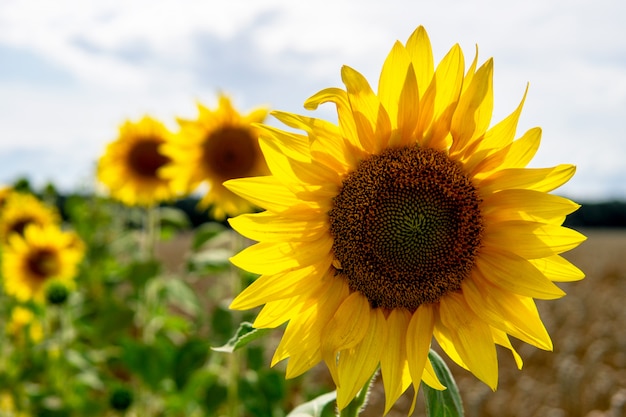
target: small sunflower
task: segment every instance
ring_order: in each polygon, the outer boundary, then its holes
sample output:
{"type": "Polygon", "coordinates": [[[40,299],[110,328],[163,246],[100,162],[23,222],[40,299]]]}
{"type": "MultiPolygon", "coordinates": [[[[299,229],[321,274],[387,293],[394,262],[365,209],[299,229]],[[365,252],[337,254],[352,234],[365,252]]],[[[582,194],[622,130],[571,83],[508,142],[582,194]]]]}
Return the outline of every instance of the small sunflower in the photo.
{"type": "Polygon", "coordinates": [[[397,41],[383,65],[377,94],[360,73],[345,65],[340,73],[347,90],[329,87],[307,100],[304,106],[310,110],[327,101],[336,104],[339,124],[279,111],[272,114],[291,128],[304,130],[305,136],[265,126],[259,141],[272,175],[226,182],[225,186],[267,210],[256,214],[243,214],[229,221],[243,235],[258,242],[231,258],[235,266],[262,275],[232,301],[233,309],[247,309],[265,304],[254,323],[257,328],[273,328],[289,322],[271,364],[288,358],[287,377],[298,376],[323,359],[338,387],[337,404],[343,410],[379,366],[386,394],[386,413],[411,383],[418,390],[420,382],[442,389],[427,358],[433,336],[450,358],[495,390],[498,378],[496,344],[510,349],[520,369],[523,362],[509,341],[509,335],[542,349],[551,350],[553,345],[536,309],[534,299],[555,299],[565,295],[554,282],[580,280],[585,275],[559,255],[579,245],[586,237],[561,225],[566,215],[580,207],[568,199],[547,193],[571,179],[576,167],[569,165],[535,169],[525,168],[539,147],[541,129],[533,128],[517,139],[513,139],[523,102],[506,118],[490,128],[493,99],[491,58],[477,69],[477,56],[464,74],[464,55],[456,44],[435,68],[427,31],[419,26],[404,45],[397,41]]]}
{"type": "Polygon", "coordinates": [[[36,318],[33,312],[27,308],[20,306],[15,306],[11,312],[11,316],[6,328],[6,332],[13,337],[20,340],[24,334],[24,331],[28,331],[27,335],[31,341],[37,343],[41,341],[43,337],[43,329],[41,323],[36,318]]]}
{"type": "Polygon", "coordinates": [[[13,191],[12,187],[6,186],[0,186],[0,211],[1,211],[5,204],[7,199],[9,196],[13,191]]]}
{"type": "Polygon", "coordinates": [[[12,233],[23,234],[26,227],[30,224],[35,224],[41,226],[57,224],[62,220],[56,208],[46,204],[33,195],[26,193],[13,191],[8,193],[4,201],[4,205],[0,211],[0,241],[6,243],[12,233]]]}
{"type": "Polygon", "coordinates": [[[28,225],[24,231],[23,236],[15,233],[11,235],[2,255],[2,265],[3,281],[6,293],[21,301],[27,301],[33,299],[38,302],[44,301],[46,288],[51,283],[59,282],[65,285],[69,288],[73,287],[75,277],[78,271],[78,265],[84,254],[82,245],[77,244],[78,238],[75,233],[61,230],[58,226],[52,225],[42,227],[35,225],[28,225]]]}
{"type": "Polygon", "coordinates": [[[162,153],[161,147],[172,140],[173,135],[159,120],[146,116],[137,122],[127,121],[119,127],[119,137],[114,141],[109,143],[104,154],[99,161],[97,171],[98,180],[108,187],[112,197],[128,205],[140,205],[147,206],[160,202],[172,199],[176,196],[170,180],[162,178],[159,174],[159,170],[170,162],[170,158],[162,153]]]}
{"type": "Polygon", "coordinates": [[[263,122],[267,115],[267,109],[259,108],[244,116],[235,109],[227,96],[220,95],[217,109],[211,110],[198,103],[199,117],[195,120],[187,120],[179,119],[181,130],[176,141],[163,147],[163,152],[171,158],[172,163],[162,171],[163,175],[172,179],[178,189],[184,192],[191,192],[204,182],[208,185],[208,191],[201,200],[200,207],[211,207],[212,215],[218,219],[251,211],[253,207],[248,201],[231,192],[222,185],[224,181],[237,178],[265,175],[269,172],[258,144],[258,130],[253,124],[263,122]]]}

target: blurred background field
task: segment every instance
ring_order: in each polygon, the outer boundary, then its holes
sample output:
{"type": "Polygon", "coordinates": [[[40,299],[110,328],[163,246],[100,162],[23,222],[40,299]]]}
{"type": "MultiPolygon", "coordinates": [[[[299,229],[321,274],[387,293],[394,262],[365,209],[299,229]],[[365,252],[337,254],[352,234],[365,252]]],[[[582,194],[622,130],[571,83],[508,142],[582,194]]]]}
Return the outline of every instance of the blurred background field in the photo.
{"type": "MultiPolygon", "coordinates": [[[[149,209],[127,207],[97,195],[58,195],[52,186],[34,192],[43,202],[59,210],[65,229],[76,231],[87,248],[74,285],[65,300],[45,303],[21,302],[3,293],[0,305],[0,416],[41,416],[46,417],[93,416],[210,416],[283,417],[296,406],[335,388],[323,364],[293,380],[284,379],[285,362],[271,368],[270,360],[283,332],[279,328],[231,354],[214,348],[227,346],[242,321],[253,321],[257,311],[234,312],[227,309],[231,298],[255,278],[232,267],[227,258],[249,243],[228,228],[227,223],[212,220],[207,211],[197,210],[197,199],[188,198],[149,209]],[[30,312],[18,320],[14,313],[20,309],[30,312]]],[[[587,234],[589,240],[565,256],[586,273],[584,281],[561,284],[568,296],[558,300],[537,304],[554,343],[554,352],[547,352],[513,341],[524,361],[523,369],[518,371],[510,354],[500,349],[500,387],[495,393],[467,372],[446,360],[457,381],[468,417],[488,416],[615,417],[626,415],[626,310],[623,305],[626,294],[626,250],[625,205],[617,201],[585,205],[565,223],[587,234]]],[[[364,417],[382,416],[385,399],[379,377],[374,384],[364,417]]],[[[389,417],[406,416],[412,393],[410,388],[389,413],[389,417]]],[[[26,179],[14,186],[23,192],[32,191],[26,179]]],[[[420,395],[414,416],[424,415],[423,401],[420,395]]],[[[330,405],[323,416],[334,415],[330,405]]]]}
{"type": "MultiPolygon", "coordinates": [[[[514,343],[525,362],[522,370],[518,370],[510,354],[503,349],[499,349],[500,379],[498,390],[494,392],[468,372],[447,361],[457,381],[468,417],[494,416],[499,417],[626,417],[626,309],[624,305],[626,295],[626,228],[579,228],[589,238],[584,244],[567,254],[566,258],[581,268],[586,274],[584,281],[561,284],[567,295],[560,300],[549,302],[538,301],[538,307],[554,343],[554,352],[542,351],[522,343],[514,343]]],[[[190,239],[187,234],[160,246],[159,254],[170,267],[180,266],[190,239]]],[[[377,378],[368,406],[362,416],[381,416],[384,408],[384,397],[381,380],[377,378]]],[[[412,393],[410,389],[390,412],[389,417],[406,416],[412,393]]],[[[312,372],[318,376],[309,379],[309,383],[324,381],[331,389],[331,381],[324,366],[319,366],[312,372]]],[[[421,395],[414,416],[424,416],[421,395]]]]}
{"type": "MultiPolygon", "coordinates": [[[[626,205],[615,202],[587,204],[567,219],[567,223],[589,237],[581,246],[565,254],[566,258],[586,272],[586,278],[578,282],[559,284],[568,295],[556,301],[537,302],[541,315],[554,343],[554,352],[546,352],[522,343],[514,344],[524,360],[523,370],[518,370],[510,354],[502,348],[499,352],[500,378],[498,391],[493,392],[469,373],[448,360],[464,400],[467,416],[556,417],[626,417],[626,309],[624,305],[626,295],[626,205]]],[[[162,244],[159,251],[160,257],[172,268],[180,267],[190,240],[190,235],[181,235],[176,239],[162,244]]],[[[381,382],[378,378],[372,393],[370,402],[363,416],[380,416],[384,408],[384,396],[381,382]]],[[[390,416],[406,416],[412,394],[409,390],[392,410],[390,416]]],[[[331,388],[331,381],[324,366],[318,366],[314,372],[318,375],[314,381],[325,381],[331,388]]],[[[424,415],[420,397],[414,416],[424,415]]]]}

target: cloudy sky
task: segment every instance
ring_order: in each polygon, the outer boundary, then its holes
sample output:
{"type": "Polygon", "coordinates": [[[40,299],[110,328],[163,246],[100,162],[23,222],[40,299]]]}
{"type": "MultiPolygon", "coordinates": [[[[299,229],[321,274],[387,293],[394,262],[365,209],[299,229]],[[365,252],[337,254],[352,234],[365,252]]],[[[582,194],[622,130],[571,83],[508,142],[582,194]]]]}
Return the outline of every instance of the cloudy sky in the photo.
{"type": "MultiPolygon", "coordinates": [[[[195,118],[197,101],[213,107],[218,90],[228,93],[243,112],[259,105],[307,115],[301,103],[323,87],[341,86],[339,68],[346,63],[364,74],[375,87],[382,63],[395,40],[404,41],[418,25],[424,25],[430,36],[436,60],[440,60],[454,43],[460,43],[469,64],[478,44],[480,61],[495,57],[495,99],[494,122],[513,111],[529,82],[531,86],[517,134],[533,126],[543,127],[543,144],[531,166],[548,166],[570,162],[579,166],[575,178],[558,192],[582,200],[626,199],[626,3],[621,0],[529,0],[511,3],[497,0],[318,0],[314,2],[287,0],[54,0],[1,0],[0,5],[0,183],[10,183],[20,176],[27,176],[36,186],[51,181],[66,191],[92,186],[95,162],[124,119],[137,119],[146,113],[158,117],[173,127],[175,117],[195,118]]],[[[326,106],[312,116],[333,118],[332,108],[326,106]]]]}

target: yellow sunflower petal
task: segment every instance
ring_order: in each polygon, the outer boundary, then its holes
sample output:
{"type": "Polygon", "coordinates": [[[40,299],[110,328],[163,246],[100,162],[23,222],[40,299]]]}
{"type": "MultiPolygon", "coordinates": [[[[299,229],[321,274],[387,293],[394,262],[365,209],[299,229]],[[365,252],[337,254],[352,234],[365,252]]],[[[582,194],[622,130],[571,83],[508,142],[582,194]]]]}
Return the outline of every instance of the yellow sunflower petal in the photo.
{"type": "Polygon", "coordinates": [[[390,334],[395,336],[388,339],[386,343],[386,347],[381,357],[380,363],[381,371],[385,392],[385,409],[384,414],[386,415],[392,406],[411,383],[412,379],[408,367],[406,347],[406,335],[411,315],[407,310],[401,309],[396,309],[391,311],[387,319],[387,330],[390,334]]]}
{"type": "Polygon", "coordinates": [[[523,361],[521,357],[518,353],[513,347],[506,333],[498,329],[492,327],[491,329],[493,337],[495,343],[506,348],[510,350],[512,354],[517,365],[518,369],[522,369],[523,361]]]}
{"type": "Polygon", "coordinates": [[[504,190],[486,197],[483,203],[485,219],[498,222],[512,220],[526,220],[559,224],[563,222],[565,216],[577,210],[581,206],[568,199],[562,197],[533,190],[521,190],[504,190]]]}
{"type": "Polygon", "coordinates": [[[398,126],[397,130],[390,139],[389,146],[407,146],[415,142],[414,134],[419,118],[419,91],[412,63],[408,68],[402,90],[399,97],[397,122],[398,126]]]}
{"type": "Polygon", "coordinates": [[[486,230],[483,239],[485,247],[497,248],[514,253],[521,257],[528,259],[542,258],[570,250],[577,246],[587,238],[575,230],[555,225],[528,221],[513,221],[491,223],[486,230]]]}
{"type": "Polygon", "coordinates": [[[584,272],[559,255],[553,255],[553,256],[537,259],[528,260],[545,275],[549,279],[556,282],[564,282],[577,281],[583,279],[585,276],[584,272]]]}
{"type": "Polygon", "coordinates": [[[482,274],[487,280],[504,289],[518,294],[543,299],[554,299],[562,297],[565,293],[536,268],[526,259],[511,253],[485,250],[476,262],[476,270],[482,274]]]}
{"type": "Polygon", "coordinates": [[[496,351],[491,332],[489,326],[471,312],[462,295],[455,293],[450,293],[440,301],[440,309],[441,321],[448,331],[457,352],[472,373],[495,391],[498,380],[498,372],[496,351]]]}
{"type": "Polygon", "coordinates": [[[298,298],[289,298],[287,299],[282,299],[266,303],[257,316],[252,325],[256,328],[275,328],[290,320],[299,310],[300,306],[304,303],[305,300],[298,298]]]}
{"type": "MultiPolygon", "coordinates": [[[[411,60],[409,55],[404,46],[400,42],[396,42],[393,47],[383,65],[379,81],[378,90],[378,94],[381,103],[387,111],[392,128],[395,129],[403,125],[398,122],[398,110],[399,104],[398,99],[401,95],[404,87],[408,69],[411,64],[411,60]]],[[[418,99],[419,95],[414,97],[418,99]]]]}
{"type": "Polygon", "coordinates": [[[353,146],[348,142],[336,139],[342,135],[341,130],[335,125],[326,121],[278,111],[272,113],[275,117],[290,127],[306,131],[309,136],[310,142],[310,154],[314,160],[326,166],[335,172],[340,175],[346,172],[356,163],[356,159],[363,151],[359,148],[353,146]]]}
{"type": "Polygon", "coordinates": [[[304,202],[284,185],[278,182],[272,177],[252,177],[226,181],[223,185],[233,192],[243,197],[260,207],[279,213],[291,210],[305,209],[314,209],[319,208],[319,205],[312,202],[304,202]]]}
{"type": "Polygon", "coordinates": [[[410,55],[417,79],[417,83],[422,94],[425,92],[433,77],[434,71],[434,60],[430,41],[427,33],[423,26],[419,26],[411,35],[407,41],[406,48],[410,55]]]}
{"type": "Polygon", "coordinates": [[[486,157],[482,157],[480,152],[475,153],[471,161],[466,165],[476,178],[483,178],[489,175],[495,171],[510,168],[524,168],[533,158],[539,147],[541,136],[541,128],[533,128],[528,131],[519,139],[502,148],[486,157]]]}
{"type": "MultiPolygon", "coordinates": [[[[442,60],[436,69],[434,77],[424,96],[424,106],[427,110],[432,102],[433,113],[432,114],[433,122],[427,130],[421,143],[424,146],[431,147],[435,149],[444,149],[446,146],[445,138],[449,135],[452,118],[458,101],[463,82],[464,64],[464,60],[462,52],[457,43],[442,60]]],[[[423,126],[431,121],[426,119],[421,116],[427,117],[427,113],[421,111],[419,125],[423,126]]]]}
{"type": "Polygon", "coordinates": [[[572,165],[567,165],[563,164],[552,168],[515,168],[500,170],[489,176],[483,180],[478,181],[478,186],[482,195],[486,196],[493,192],[508,189],[531,189],[544,192],[552,191],[567,182],[575,174],[575,167],[572,165]]]}
{"type": "MultiPolygon", "coordinates": [[[[309,140],[307,136],[296,134],[292,132],[286,132],[271,126],[260,125],[261,133],[260,138],[269,137],[271,141],[279,141],[287,145],[280,148],[282,153],[295,160],[306,162],[311,162],[309,140]]],[[[262,151],[266,159],[265,150],[262,151]]],[[[276,176],[280,176],[276,174],[272,172],[276,176]]]]}
{"type": "Polygon", "coordinates": [[[335,382],[339,384],[337,369],[337,355],[339,351],[346,349],[350,349],[357,345],[365,336],[369,326],[370,314],[370,308],[369,303],[365,297],[358,292],[354,292],[348,296],[337,310],[325,327],[321,348],[322,356],[328,367],[335,382]]]}
{"type": "Polygon", "coordinates": [[[523,341],[545,350],[552,350],[552,342],[533,303],[523,301],[529,297],[519,296],[497,286],[477,273],[473,279],[464,281],[462,285],[463,293],[468,304],[475,313],[492,326],[506,332],[523,341]]]}
{"type": "Polygon", "coordinates": [[[434,389],[439,390],[444,390],[448,388],[440,383],[438,378],[430,360],[427,360],[425,364],[424,371],[422,375],[422,380],[425,384],[434,389]]]}
{"type": "Polygon", "coordinates": [[[331,275],[327,275],[324,280],[326,287],[325,291],[320,293],[318,303],[309,305],[298,313],[292,316],[279,345],[272,359],[271,366],[288,357],[290,358],[286,371],[288,378],[296,377],[310,368],[322,359],[320,345],[324,328],[339,306],[348,295],[348,288],[343,281],[331,275]]]}
{"type": "Polygon", "coordinates": [[[344,136],[354,147],[359,148],[361,147],[361,143],[357,133],[357,129],[355,121],[351,116],[352,112],[347,92],[337,88],[327,88],[310,97],[304,104],[305,109],[314,110],[321,104],[327,102],[332,102],[336,105],[339,118],[339,124],[344,136]]]}
{"type": "Polygon", "coordinates": [[[461,96],[453,117],[450,129],[454,139],[450,152],[453,155],[463,150],[470,142],[470,141],[483,134],[489,125],[493,108],[493,93],[492,89],[493,67],[493,60],[490,59],[475,73],[469,85],[461,96]]]}
{"type": "Polygon", "coordinates": [[[228,220],[229,224],[236,230],[242,230],[241,234],[250,239],[257,241],[278,242],[286,240],[297,241],[311,241],[319,239],[322,235],[328,232],[328,224],[317,216],[313,216],[297,220],[291,217],[287,217],[269,212],[260,212],[262,213],[244,214],[228,220]]]}
{"type": "Polygon", "coordinates": [[[406,349],[408,362],[410,373],[416,394],[419,388],[419,385],[423,377],[424,369],[427,360],[432,338],[434,325],[434,314],[432,306],[424,304],[415,311],[412,316],[407,329],[406,340],[406,349]]]}
{"type": "Polygon", "coordinates": [[[261,274],[275,274],[283,272],[290,271],[309,266],[329,257],[332,245],[332,238],[324,234],[321,238],[311,242],[296,242],[292,243],[286,242],[261,242],[247,248],[230,258],[231,262],[240,268],[250,272],[261,274]]]}
{"type": "Polygon", "coordinates": [[[521,113],[528,91],[528,86],[527,86],[522,99],[515,111],[486,132],[477,150],[488,149],[494,148],[498,149],[506,146],[512,142],[514,138],[521,113]]]}
{"type": "Polygon", "coordinates": [[[231,309],[242,310],[253,308],[268,302],[300,295],[315,289],[320,285],[321,278],[330,266],[331,262],[329,258],[322,262],[318,263],[290,272],[271,275],[263,275],[257,279],[238,295],[235,297],[230,306],[231,309]]]}
{"type": "Polygon", "coordinates": [[[356,127],[362,148],[371,153],[376,153],[386,147],[388,142],[391,129],[391,123],[388,115],[378,98],[374,93],[366,79],[358,72],[347,66],[343,66],[341,72],[342,80],[346,86],[348,97],[356,127]]]}
{"type": "Polygon", "coordinates": [[[370,317],[368,321],[369,325],[362,340],[355,347],[340,351],[337,373],[338,377],[337,398],[337,408],[340,410],[344,409],[371,377],[376,370],[385,345],[386,335],[385,319],[381,309],[369,309],[368,314],[370,317]]]}
{"type": "MultiPolygon", "coordinates": [[[[316,161],[308,161],[304,162],[291,159],[282,152],[282,148],[276,145],[275,141],[261,138],[259,142],[267,161],[268,165],[274,174],[284,179],[285,183],[290,181],[307,184],[299,188],[309,189],[313,190],[317,187],[335,184],[339,187],[340,181],[337,172],[324,166],[316,161]]],[[[334,189],[332,194],[336,194],[336,189],[334,189]]]]}

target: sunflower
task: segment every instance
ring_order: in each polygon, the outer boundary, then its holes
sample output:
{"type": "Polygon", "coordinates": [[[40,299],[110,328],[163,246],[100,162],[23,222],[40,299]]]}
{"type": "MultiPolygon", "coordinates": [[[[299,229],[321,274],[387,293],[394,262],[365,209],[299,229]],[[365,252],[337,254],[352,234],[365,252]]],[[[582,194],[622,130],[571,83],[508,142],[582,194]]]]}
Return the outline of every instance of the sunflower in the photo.
{"type": "Polygon", "coordinates": [[[231,192],[222,185],[224,181],[237,178],[265,175],[269,172],[258,144],[258,129],[252,124],[263,122],[267,115],[267,109],[258,108],[244,116],[235,109],[227,96],[220,95],[217,109],[211,110],[198,103],[199,117],[195,120],[178,120],[181,130],[176,141],[163,147],[163,151],[173,162],[163,170],[161,174],[173,180],[177,188],[183,192],[191,192],[204,182],[208,185],[208,190],[200,202],[200,207],[205,208],[211,206],[211,214],[217,219],[250,211],[254,208],[248,201],[231,192]]]}
{"type": "Polygon", "coordinates": [[[159,120],[146,116],[137,122],[127,121],[120,126],[118,138],[108,144],[106,151],[99,160],[97,171],[98,180],[108,187],[112,197],[128,205],[140,205],[147,206],[176,197],[171,181],[159,176],[159,170],[170,162],[170,158],[161,152],[161,147],[172,140],[173,135],[159,120]]]}
{"type": "Polygon", "coordinates": [[[226,182],[225,186],[267,210],[256,214],[243,214],[229,221],[236,231],[257,242],[230,259],[237,267],[262,275],[232,301],[231,309],[248,309],[264,304],[253,325],[258,328],[273,328],[289,322],[271,364],[288,358],[286,377],[298,376],[323,359],[338,387],[337,404],[343,410],[379,366],[386,395],[386,412],[412,383],[416,393],[421,381],[443,390],[427,357],[434,336],[446,355],[495,390],[498,378],[496,344],[510,349],[520,369],[523,362],[509,341],[509,335],[542,349],[552,350],[552,342],[536,310],[534,299],[557,299],[565,294],[554,282],[580,280],[585,275],[559,255],[579,245],[586,237],[561,225],[566,215],[580,207],[568,199],[547,193],[571,179],[576,167],[569,165],[532,169],[526,167],[538,148],[542,130],[534,127],[517,139],[513,138],[524,101],[505,119],[489,128],[493,104],[491,58],[477,68],[477,56],[464,74],[464,56],[456,44],[435,68],[428,34],[419,26],[405,44],[396,42],[383,65],[377,94],[360,73],[345,65],[340,73],[346,89],[328,88],[307,99],[304,108],[313,109],[328,101],[337,105],[338,124],[284,112],[272,113],[282,122],[307,134],[298,134],[264,126],[259,141],[272,175],[226,182]]]}
{"type": "Polygon", "coordinates": [[[0,211],[3,208],[9,195],[13,192],[13,188],[8,186],[0,186],[0,211]]]}
{"type": "Polygon", "coordinates": [[[0,241],[4,243],[8,242],[9,237],[13,232],[22,235],[27,225],[32,224],[43,226],[57,224],[62,220],[56,208],[46,204],[33,195],[26,193],[10,191],[4,200],[4,204],[0,212],[0,241]]]}
{"type": "Polygon", "coordinates": [[[34,314],[30,309],[20,306],[16,306],[12,309],[10,321],[7,323],[6,332],[13,337],[21,341],[25,331],[27,331],[27,335],[32,342],[37,343],[41,341],[43,337],[43,329],[41,323],[36,318],[34,314]]]}
{"type": "Polygon", "coordinates": [[[73,281],[78,271],[78,265],[84,255],[83,246],[76,243],[80,240],[75,233],[61,230],[58,226],[52,225],[41,227],[37,225],[29,225],[25,228],[23,236],[15,233],[11,235],[3,253],[2,266],[3,280],[6,293],[21,301],[27,301],[33,299],[38,302],[43,302],[47,285],[57,282],[63,284],[69,288],[73,287],[73,281]]]}

